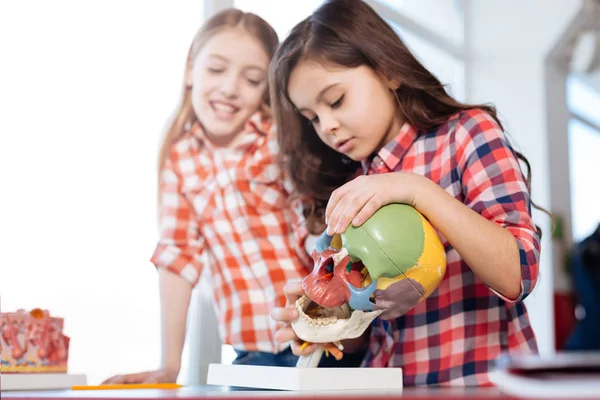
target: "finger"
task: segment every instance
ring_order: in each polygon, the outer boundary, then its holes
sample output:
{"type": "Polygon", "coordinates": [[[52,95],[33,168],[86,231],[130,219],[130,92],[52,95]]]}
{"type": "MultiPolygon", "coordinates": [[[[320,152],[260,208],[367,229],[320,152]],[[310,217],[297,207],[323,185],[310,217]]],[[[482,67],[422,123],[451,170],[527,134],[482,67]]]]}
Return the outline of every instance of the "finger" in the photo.
{"type": "Polygon", "coordinates": [[[367,191],[360,194],[353,199],[342,212],[339,218],[338,223],[334,230],[334,233],[338,233],[340,234],[346,231],[350,225],[359,213],[372,199],[376,198],[376,194],[369,191],[367,191]]]}
{"type": "Polygon", "coordinates": [[[116,375],[112,377],[107,379],[101,383],[101,385],[114,384],[119,384],[124,383],[124,379],[123,375],[116,375]]]}
{"type": "Polygon", "coordinates": [[[140,383],[166,383],[165,380],[166,379],[160,379],[163,378],[161,374],[156,373],[154,374],[150,374],[140,383]]]}
{"type": "Polygon", "coordinates": [[[285,343],[289,342],[293,340],[299,340],[292,328],[288,326],[280,329],[276,331],[275,336],[276,341],[279,343],[285,343]]]}
{"type": "Polygon", "coordinates": [[[296,320],[299,316],[298,310],[296,308],[288,307],[284,308],[280,307],[272,309],[270,314],[271,318],[279,322],[290,323],[296,320]]]}
{"type": "Polygon", "coordinates": [[[339,226],[339,222],[341,217],[346,209],[347,209],[348,205],[352,203],[354,198],[357,194],[353,191],[350,191],[337,201],[337,203],[332,211],[328,220],[327,229],[327,234],[331,236],[334,234],[339,226]]]}
{"type": "Polygon", "coordinates": [[[295,303],[304,293],[302,286],[302,282],[290,282],[285,284],[283,290],[287,301],[286,306],[290,307],[295,305],[295,303]]]}
{"type": "Polygon", "coordinates": [[[341,198],[343,198],[353,187],[352,183],[355,181],[351,181],[343,185],[337,189],[333,191],[326,207],[325,214],[325,220],[326,224],[329,224],[331,214],[337,205],[341,198]]]}
{"type": "Polygon", "coordinates": [[[339,201],[335,209],[332,213],[331,219],[328,228],[332,235],[337,233],[340,234],[344,232],[347,228],[360,209],[368,200],[372,195],[370,191],[366,191],[365,188],[347,193],[345,197],[339,201]]]}
{"type": "Polygon", "coordinates": [[[356,215],[356,216],[352,221],[353,226],[359,226],[367,220],[382,206],[382,202],[380,201],[378,196],[374,195],[376,196],[371,197],[368,201],[356,215]]]}
{"type": "Polygon", "coordinates": [[[130,384],[141,383],[147,379],[147,378],[150,374],[150,372],[141,372],[143,373],[138,373],[123,375],[123,381],[122,383],[126,384],[130,384]]]}
{"type": "MultiPolygon", "coordinates": [[[[342,230],[342,224],[340,224],[340,219],[348,208],[349,205],[354,203],[357,197],[364,198],[365,204],[369,196],[369,192],[365,190],[369,181],[369,177],[364,176],[360,176],[343,186],[344,190],[340,190],[339,193],[334,192],[328,203],[327,207],[329,211],[329,217],[327,221],[328,228],[326,232],[330,235],[344,232],[349,223],[342,230]]],[[[350,218],[351,221],[355,215],[354,213],[350,218]]]]}

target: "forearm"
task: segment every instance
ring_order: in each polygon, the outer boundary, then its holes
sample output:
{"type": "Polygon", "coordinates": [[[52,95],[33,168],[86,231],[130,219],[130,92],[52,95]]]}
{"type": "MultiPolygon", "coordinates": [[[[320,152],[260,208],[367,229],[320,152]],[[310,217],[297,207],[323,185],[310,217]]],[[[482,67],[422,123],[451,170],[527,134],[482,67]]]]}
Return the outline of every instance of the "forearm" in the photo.
{"type": "Polygon", "coordinates": [[[161,306],[161,319],[162,355],[161,368],[168,370],[177,375],[179,372],[181,364],[181,359],[185,337],[187,315],[192,291],[191,285],[181,277],[160,267],[159,272],[160,302],[161,306]]]}
{"type": "Polygon", "coordinates": [[[516,299],[521,291],[521,274],[519,254],[519,249],[515,238],[509,231],[482,216],[449,194],[433,182],[429,181],[423,183],[420,195],[415,198],[415,208],[428,218],[435,228],[441,232],[479,278],[490,287],[510,299],[516,299]]]}

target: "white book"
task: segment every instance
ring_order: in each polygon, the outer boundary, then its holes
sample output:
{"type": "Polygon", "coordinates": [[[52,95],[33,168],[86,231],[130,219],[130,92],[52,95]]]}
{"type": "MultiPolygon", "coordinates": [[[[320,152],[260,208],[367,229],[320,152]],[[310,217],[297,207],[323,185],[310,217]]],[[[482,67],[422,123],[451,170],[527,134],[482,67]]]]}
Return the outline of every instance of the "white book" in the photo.
{"type": "Polygon", "coordinates": [[[209,364],[207,383],[211,385],[215,385],[277,390],[300,391],[381,390],[399,392],[403,386],[402,368],[306,368],[216,364],[209,364]]]}
{"type": "Polygon", "coordinates": [[[576,399],[597,398],[600,394],[600,353],[596,352],[576,353],[567,352],[546,356],[531,355],[523,356],[510,356],[505,354],[496,361],[497,368],[490,373],[490,379],[505,393],[522,398],[551,398],[576,399]]]}
{"type": "Polygon", "coordinates": [[[501,391],[509,395],[521,398],[543,399],[598,399],[600,392],[600,374],[595,375],[577,374],[570,374],[566,375],[558,373],[552,374],[546,374],[542,377],[538,376],[525,376],[513,374],[507,371],[498,370],[490,373],[490,379],[501,391]]]}
{"type": "Polygon", "coordinates": [[[54,390],[69,389],[73,386],[83,385],[87,384],[86,376],[81,374],[47,373],[5,373],[0,375],[0,390],[5,391],[54,390]]]}

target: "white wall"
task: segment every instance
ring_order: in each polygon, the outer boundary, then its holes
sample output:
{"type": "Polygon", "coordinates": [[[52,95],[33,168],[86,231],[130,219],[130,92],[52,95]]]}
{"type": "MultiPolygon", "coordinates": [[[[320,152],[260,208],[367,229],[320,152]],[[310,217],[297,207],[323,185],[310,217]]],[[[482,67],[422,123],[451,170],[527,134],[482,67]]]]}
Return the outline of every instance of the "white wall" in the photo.
{"type": "MultiPolygon", "coordinates": [[[[489,0],[467,0],[466,4],[467,86],[467,100],[471,102],[492,102],[496,105],[515,144],[529,159],[533,172],[532,192],[534,201],[547,208],[550,204],[550,182],[552,178],[549,173],[548,140],[546,121],[546,95],[544,63],[546,56],[580,7],[580,1],[569,1],[555,2],[550,8],[545,0],[532,0],[525,2],[514,0],[499,1],[489,0]]],[[[542,242],[543,249],[540,267],[540,280],[535,291],[526,302],[541,352],[552,353],[554,348],[552,295],[553,285],[552,247],[549,219],[536,211],[533,216],[546,234],[542,242]]]]}
{"type": "Polygon", "coordinates": [[[71,337],[70,371],[88,373],[89,382],[93,384],[117,372],[131,372],[159,366],[159,317],[157,275],[149,260],[156,242],[156,152],[163,125],[178,101],[187,49],[192,37],[203,21],[203,0],[181,0],[174,2],[120,1],[26,0],[0,3],[0,169],[2,188],[0,198],[0,290],[2,311],[40,307],[65,318],[65,333],[71,337]]]}

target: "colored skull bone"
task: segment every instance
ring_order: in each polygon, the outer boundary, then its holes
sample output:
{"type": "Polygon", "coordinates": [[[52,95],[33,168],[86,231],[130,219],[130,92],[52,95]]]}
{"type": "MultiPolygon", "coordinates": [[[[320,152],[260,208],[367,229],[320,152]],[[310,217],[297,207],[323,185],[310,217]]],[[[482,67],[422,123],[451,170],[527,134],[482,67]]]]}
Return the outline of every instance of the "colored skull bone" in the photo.
{"type": "Polygon", "coordinates": [[[341,235],[341,244],[338,236],[330,237],[325,233],[317,240],[312,255],[315,265],[313,272],[303,280],[303,288],[309,298],[320,306],[326,308],[333,308],[348,303],[352,309],[367,311],[382,310],[380,317],[384,319],[394,319],[406,313],[435,290],[443,278],[446,268],[445,251],[434,229],[424,217],[412,207],[404,204],[390,204],[379,209],[372,217],[359,227],[349,227],[347,231],[341,235]]]}

